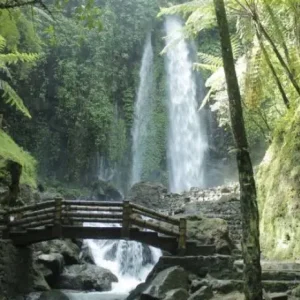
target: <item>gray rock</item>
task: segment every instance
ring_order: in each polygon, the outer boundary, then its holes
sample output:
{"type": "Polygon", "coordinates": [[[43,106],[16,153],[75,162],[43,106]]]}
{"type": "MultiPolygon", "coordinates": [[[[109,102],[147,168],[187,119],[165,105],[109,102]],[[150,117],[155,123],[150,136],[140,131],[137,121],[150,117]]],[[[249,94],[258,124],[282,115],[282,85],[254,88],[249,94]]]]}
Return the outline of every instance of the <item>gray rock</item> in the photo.
{"type": "Polygon", "coordinates": [[[57,197],[62,197],[62,195],[60,193],[56,192],[48,191],[47,191],[40,193],[41,202],[42,201],[46,201],[55,199],[57,197]]]}
{"type": "Polygon", "coordinates": [[[234,248],[233,244],[229,237],[229,232],[227,222],[224,220],[215,218],[206,218],[201,215],[193,215],[187,217],[187,233],[188,239],[199,241],[203,245],[215,244],[217,253],[224,254],[231,254],[231,252],[234,248]]]}
{"type": "Polygon", "coordinates": [[[37,261],[38,266],[43,274],[48,284],[51,286],[62,272],[63,271],[64,263],[64,259],[62,255],[62,254],[57,253],[53,253],[51,254],[42,254],[38,256],[37,261]]]}
{"type": "Polygon", "coordinates": [[[232,256],[220,255],[215,255],[213,256],[187,256],[183,257],[169,256],[162,256],[157,263],[151,273],[152,274],[156,274],[164,270],[173,266],[179,266],[188,272],[196,275],[201,278],[203,278],[209,275],[209,276],[220,279],[232,278],[234,279],[241,278],[240,272],[237,272],[234,266],[234,259],[232,256]]]}
{"type": "Polygon", "coordinates": [[[181,289],[188,290],[188,274],[183,268],[175,266],[164,270],[156,275],[154,279],[152,280],[150,284],[142,294],[148,296],[159,299],[164,299],[169,291],[176,289],[181,289]]]}
{"type": "Polygon", "coordinates": [[[166,293],[166,298],[165,296],[164,300],[187,300],[189,296],[189,293],[184,289],[175,289],[166,293]]]}
{"type": "Polygon", "coordinates": [[[32,287],[34,291],[49,291],[50,289],[50,288],[44,277],[42,272],[39,270],[35,268],[34,267],[33,276],[33,287],[32,287]]]}
{"type": "Polygon", "coordinates": [[[17,201],[18,200],[21,204],[22,203],[26,205],[37,202],[41,201],[41,198],[39,192],[35,189],[28,185],[24,184],[20,184],[20,190],[17,201]]]}
{"type": "MultiPolygon", "coordinates": [[[[7,299],[11,299],[16,296],[28,293],[33,290],[34,286],[34,280],[38,277],[33,268],[32,263],[32,253],[30,247],[16,247],[9,241],[0,240],[0,295],[6,295],[7,299]]],[[[41,273],[40,275],[40,279],[44,279],[41,273]]]]}
{"type": "Polygon", "coordinates": [[[213,293],[210,287],[206,286],[202,286],[199,290],[192,294],[188,299],[189,300],[207,300],[212,298],[213,297],[213,293]]]}
{"type": "Polygon", "coordinates": [[[292,295],[295,297],[299,297],[300,299],[300,286],[297,287],[292,290],[292,295]]]}
{"type": "Polygon", "coordinates": [[[128,200],[137,204],[153,209],[158,209],[169,208],[168,205],[168,201],[163,201],[167,192],[167,188],[162,185],[162,184],[150,182],[141,182],[134,185],[133,185],[130,191],[129,190],[128,200]]]}
{"type": "Polygon", "coordinates": [[[70,300],[69,297],[62,292],[61,291],[57,291],[53,290],[54,291],[50,291],[42,293],[38,299],[39,300],[70,300]]]}
{"type": "Polygon", "coordinates": [[[118,278],[110,271],[104,268],[95,265],[87,264],[82,265],[74,265],[66,267],[64,271],[60,276],[54,286],[55,288],[62,289],[77,290],[88,291],[92,290],[101,291],[110,291],[112,287],[112,282],[118,282],[118,278]]]}
{"type": "Polygon", "coordinates": [[[79,257],[81,262],[84,263],[95,264],[95,261],[91,250],[87,244],[83,244],[80,255],[79,257]]]}
{"type": "Polygon", "coordinates": [[[210,285],[213,291],[216,291],[221,293],[226,294],[237,291],[242,292],[243,290],[243,281],[241,280],[211,280],[210,283],[210,285]]]}
{"type": "Polygon", "coordinates": [[[197,291],[204,286],[208,286],[209,285],[209,281],[207,279],[197,280],[198,279],[191,281],[190,291],[193,293],[197,291]]]}
{"type": "Polygon", "coordinates": [[[54,240],[52,241],[48,241],[39,243],[34,246],[35,251],[44,254],[60,253],[63,256],[65,264],[68,265],[76,264],[80,263],[79,254],[80,256],[80,250],[78,246],[70,240],[54,240]]]}
{"type": "Polygon", "coordinates": [[[120,192],[109,182],[104,181],[100,179],[93,183],[92,187],[92,191],[91,198],[94,199],[104,201],[106,200],[111,201],[121,201],[123,198],[120,192]]]}
{"type": "MultiPolygon", "coordinates": [[[[232,250],[234,249],[234,245],[229,236],[229,232],[227,223],[225,220],[217,218],[206,218],[202,214],[198,215],[192,215],[186,216],[187,222],[187,236],[189,240],[197,241],[201,245],[216,245],[216,252],[220,254],[231,254],[232,250]]],[[[162,222],[154,220],[150,220],[148,221],[172,229],[172,225],[167,225],[162,222]]]]}

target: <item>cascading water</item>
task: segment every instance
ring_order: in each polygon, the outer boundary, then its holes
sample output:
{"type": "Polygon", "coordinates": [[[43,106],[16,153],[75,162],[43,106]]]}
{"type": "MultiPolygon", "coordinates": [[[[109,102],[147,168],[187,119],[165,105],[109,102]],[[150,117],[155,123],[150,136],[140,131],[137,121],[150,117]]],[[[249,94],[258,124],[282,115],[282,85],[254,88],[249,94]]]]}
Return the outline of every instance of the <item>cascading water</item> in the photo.
{"type": "Polygon", "coordinates": [[[133,138],[132,155],[133,153],[132,172],[132,176],[131,183],[133,184],[140,181],[141,179],[145,154],[147,137],[149,133],[149,127],[151,119],[152,105],[152,95],[151,95],[153,79],[153,52],[151,40],[151,36],[150,33],[147,37],[144,49],[140,71],[140,80],[138,92],[134,110],[134,121],[132,134],[133,138]]]}
{"type": "Polygon", "coordinates": [[[101,241],[89,240],[87,242],[92,252],[96,264],[112,271],[118,278],[118,283],[113,284],[112,293],[126,293],[135,288],[140,283],[144,281],[161,255],[161,250],[143,245],[140,243],[132,241],[108,241],[110,240],[101,241]]]}
{"type": "Polygon", "coordinates": [[[197,100],[197,94],[196,79],[193,72],[193,63],[191,59],[190,47],[184,39],[181,21],[175,17],[166,17],[165,27],[167,35],[166,41],[167,45],[166,65],[168,78],[168,87],[169,99],[168,103],[169,119],[168,148],[169,170],[169,178],[170,190],[173,192],[180,192],[188,190],[192,187],[200,187],[204,186],[203,173],[204,159],[207,148],[207,139],[205,130],[201,124],[200,116],[197,110],[198,103],[197,100]]]}

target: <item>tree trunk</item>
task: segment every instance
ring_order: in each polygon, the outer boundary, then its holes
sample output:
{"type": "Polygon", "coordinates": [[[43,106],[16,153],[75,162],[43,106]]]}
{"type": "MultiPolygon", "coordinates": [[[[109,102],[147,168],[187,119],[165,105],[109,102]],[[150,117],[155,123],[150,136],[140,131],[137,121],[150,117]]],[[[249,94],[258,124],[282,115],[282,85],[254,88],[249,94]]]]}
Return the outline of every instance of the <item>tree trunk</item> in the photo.
{"type": "Polygon", "coordinates": [[[262,300],[261,270],[260,261],[259,226],[259,219],[256,195],[256,189],[252,165],[249,153],[245,127],[243,117],[240,92],[235,69],[225,8],[224,0],[214,0],[215,7],[221,42],[222,54],[227,85],[227,89],[229,98],[229,105],[232,129],[237,149],[237,160],[241,193],[240,199],[242,219],[242,246],[244,262],[244,291],[246,300],[262,300]]]}

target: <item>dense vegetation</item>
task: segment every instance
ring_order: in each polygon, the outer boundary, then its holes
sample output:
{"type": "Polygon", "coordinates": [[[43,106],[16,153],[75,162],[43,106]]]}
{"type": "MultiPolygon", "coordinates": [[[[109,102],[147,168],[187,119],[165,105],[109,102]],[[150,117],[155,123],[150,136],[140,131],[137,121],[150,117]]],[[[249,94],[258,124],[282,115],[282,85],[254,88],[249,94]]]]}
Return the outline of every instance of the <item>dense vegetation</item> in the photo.
{"type": "MultiPolygon", "coordinates": [[[[160,29],[155,20],[159,5],[155,2],[141,1],[110,1],[100,1],[102,28],[86,26],[85,22],[78,22],[77,17],[68,14],[67,8],[63,13],[56,13],[53,20],[45,11],[35,10],[33,16],[30,9],[14,9],[12,16],[5,9],[0,16],[1,25],[0,33],[2,38],[6,40],[5,54],[7,58],[11,53],[30,52],[37,54],[25,54],[32,59],[26,65],[18,63],[23,57],[18,57],[12,62],[17,65],[10,68],[11,76],[7,81],[14,88],[17,99],[8,100],[17,106],[19,114],[1,102],[1,109],[4,113],[4,126],[16,141],[32,153],[39,163],[39,173],[42,178],[50,178],[74,184],[86,184],[96,177],[99,166],[99,159],[104,157],[106,168],[119,169],[124,176],[124,170],[128,170],[130,162],[131,132],[135,96],[138,83],[138,74],[144,41],[148,31],[153,29],[155,42],[160,43],[160,29]],[[22,98],[28,110],[22,103],[22,98]]],[[[154,71],[158,84],[156,91],[157,111],[156,116],[159,130],[163,130],[160,104],[162,90],[160,77],[163,72],[163,62],[159,57],[154,71]]],[[[158,158],[150,152],[151,164],[158,168],[162,158],[158,158]]],[[[162,141],[158,148],[164,148],[162,141]]],[[[158,131],[154,138],[162,134],[158,131]]],[[[122,178],[116,179],[124,183],[122,178]]],[[[157,48],[157,54],[161,51],[157,48]]]]}

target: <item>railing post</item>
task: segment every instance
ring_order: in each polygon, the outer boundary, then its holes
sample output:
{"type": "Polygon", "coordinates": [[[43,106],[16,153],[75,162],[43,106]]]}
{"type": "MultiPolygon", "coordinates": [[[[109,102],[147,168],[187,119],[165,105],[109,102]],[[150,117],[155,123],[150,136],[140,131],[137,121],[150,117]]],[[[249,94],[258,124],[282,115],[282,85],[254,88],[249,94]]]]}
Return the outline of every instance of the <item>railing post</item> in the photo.
{"type": "Polygon", "coordinates": [[[62,216],[62,203],[63,199],[61,197],[57,197],[53,200],[55,200],[54,219],[53,230],[52,234],[53,232],[54,237],[62,238],[62,230],[61,226],[62,216]]]}
{"type": "Polygon", "coordinates": [[[186,251],[186,240],[187,226],[187,222],[185,218],[180,218],[179,231],[178,248],[178,254],[180,255],[184,255],[186,251]]]}
{"type": "Polygon", "coordinates": [[[124,201],[123,204],[123,214],[122,231],[122,238],[127,239],[131,238],[130,237],[130,217],[132,210],[131,206],[129,201],[124,201]]]}
{"type": "Polygon", "coordinates": [[[4,222],[5,226],[2,232],[2,235],[3,239],[9,239],[10,233],[10,213],[8,208],[5,212],[4,217],[4,222]]]}

